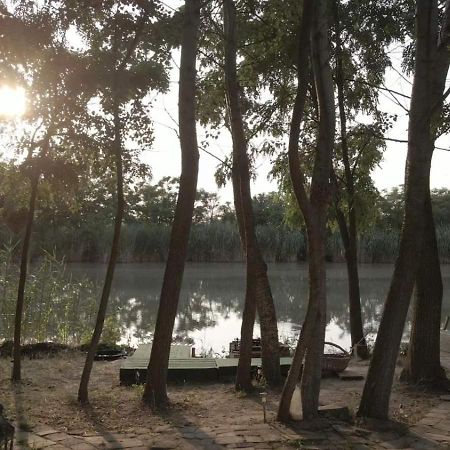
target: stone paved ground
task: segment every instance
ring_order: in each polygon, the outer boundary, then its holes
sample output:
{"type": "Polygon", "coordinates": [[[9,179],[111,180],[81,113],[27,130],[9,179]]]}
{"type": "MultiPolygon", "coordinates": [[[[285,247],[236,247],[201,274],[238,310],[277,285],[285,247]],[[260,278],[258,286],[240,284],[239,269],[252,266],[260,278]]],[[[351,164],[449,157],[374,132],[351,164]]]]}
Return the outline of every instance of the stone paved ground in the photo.
{"type": "Polygon", "coordinates": [[[192,449],[211,450],[245,448],[249,450],[270,449],[352,449],[356,450],[371,449],[421,449],[450,448],[450,402],[442,401],[438,406],[430,411],[425,417],[409,430],[386,424],[351,424],[333,419],[322,419],[316,424],[316,430],[312,427],[305,429],[294,423],[289,428],[276,422],[273,413],[268,416],[268,423],[249,417],[234,418],[216,426],[196,426],[188,422],[183,425],[165,425],[150,431],[144,428],[136,430],[134,434],[124,434],[110,433],[106,430],[93,433],[74,432],[66,433],[41,425],[36,427],[31,431],[20,431],[16,433],[15,449],[39,449],[50,448],[54,450],[131,449],[137,450],[152,449],[156,450],[169,449],[188,450],[192,449]]]}
{"type": "MultiPolygon", "coordinates": [[[[293,423],[288,427],[276,422],[275,413],[278,395],[269,396],[267,423],[263,422],[261,405],[252,399],[248,400],[244,409],[230,410],[230,404],[219,404],[210,392],[210,398],[203,399],[206,409],[199,409],[197,415],[187,416],[182,409],[176,409],[166,416],[150,416],[148,428],[135,424],[132,432],[120,433],[110,432],[104,424],[107,420],[98,422],[94,433],[83,430],[66,432],[40,424],[28,431],[20,430],[16,433],[15,449],[89,450],[96,449],[157,449],[203,450],[236,449],[245,448],[250,450],[269,449],[331,449],[343,450],[384,449],[450,449],[450,401],[435,402],[426,415],[416,415],[422,418],[410,429],[389,423],[366,422],[357,424],[324,417],[317,423],[310,425],[308,429],[302,428],[300,423],[293,423]],[[208,417],[208,412],[214,407],[214,414],[208,417]]],[[[363,381],[344,382],[337,380],[328,380],[325,387],[321,392],[321,404],[329,408],[346,404],[354,409],[358,402],[358,396],[351,405],[349,394],[362,389],[363,381]]],[[[441,363],[450,370],[450,353],[442,356],[441,363]]],[[[357,366],[351,370],[359,370],[364,374],[367,367],[357,366]]]]}

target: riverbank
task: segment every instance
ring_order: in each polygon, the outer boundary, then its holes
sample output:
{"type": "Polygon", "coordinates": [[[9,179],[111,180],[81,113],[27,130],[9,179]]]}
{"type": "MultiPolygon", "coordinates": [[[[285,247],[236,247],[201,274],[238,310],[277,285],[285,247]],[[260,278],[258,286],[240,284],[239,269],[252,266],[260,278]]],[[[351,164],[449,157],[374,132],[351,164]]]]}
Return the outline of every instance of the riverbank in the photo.
{"type": "MultiPolygon", "coordinates": [[[[305,439],[316,443],[314,448],[355,448],[348,445],[359,442],[367,448],[382,448],[370,437],[375,433],[365,425],[334,419],[323,419],[321,426],[329,430],[324,433],[300,430],[296,423],[289,429],[274,421],[280,391],[268,390],[268,424],[264,424],[262,410],[258,392],[253,395],[235,394],[232,383],[184,384],[168,386],[172,405],[166,412],[156,414],[141,404],[142,386],[124,387],[119,385],[119,368],[122,362],[95,362],[90,389],[91,405],[87,408],[80,407],[75,398],[85,356],[79,352],[72,352],[56,357],[23,361],[23,383],[14,386],[9,382],[10,359],[1,359],[0,397],[7,414],[24,432],[18,437],[26,442],[20,448],[45,448],[50,445],[55,450],[67,448],[85,449],[96,448],[225,448],[235,446],[257,448],[304,448],[297,445],[305,439]]],[[[417,427],[440,406],[439,395],[423,390],[412,389],[396,381],[391,398],[391,417],[406,426],[417,427]]],[[[333,378],[325,378],[321,393],[321,408],[348,407],[351,414],[356,411],[364,381],[344,381],[333,378]]],[[[398,439],[407,433],[407,427],[377,431],[376,437],[398,439]]],[[[352,369],[365,373],[368,364],[364,362],[352,362],[352,369]]],[[[450,403],[447,416],[450,435],[450,403]]]]}

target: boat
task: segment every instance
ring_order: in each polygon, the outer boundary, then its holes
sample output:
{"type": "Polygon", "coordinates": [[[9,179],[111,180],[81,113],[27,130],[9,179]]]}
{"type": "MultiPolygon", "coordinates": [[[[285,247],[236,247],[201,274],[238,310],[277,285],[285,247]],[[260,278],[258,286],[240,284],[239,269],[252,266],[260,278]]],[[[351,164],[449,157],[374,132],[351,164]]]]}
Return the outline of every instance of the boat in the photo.
{"type": "MultiPolygon", "coordinates": [[[[240,341],[237,337],[236,339],[229,343],[229,353],[228,358],[239,358],[240,350],[240,341]]],[[[261,358],[261,338],[254,338],[252,341],[252,358],[261,358]]],[[[291,357],[291,348],[287,344],[279,343],[280,357],[291,357]]]]}
{"type": "MultiPolygon", "coordinates": [[[[324,352],[322,360],[322,372],[325,374],[339,373],[344,371],[348,366],[351,359],[351,354],[337,344],[330,342],[324,342],[324,352]]],[[[238,338],[229,343],[229,358],[239,358],[240,352],[240,342],[238,338]]],[[[261,358],[261,338],[255,338],[252,343],[252,358],[261,358]]],[[[288,357],[292,356],[292,350],[288,345],[280,343],[280,357],[288,357]]]]}

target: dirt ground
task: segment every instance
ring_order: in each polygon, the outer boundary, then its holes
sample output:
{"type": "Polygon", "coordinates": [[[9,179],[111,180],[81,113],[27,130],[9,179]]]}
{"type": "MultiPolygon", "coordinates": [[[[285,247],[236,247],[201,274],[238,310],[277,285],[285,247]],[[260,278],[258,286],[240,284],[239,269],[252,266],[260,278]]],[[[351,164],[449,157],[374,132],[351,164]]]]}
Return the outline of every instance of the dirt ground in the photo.
{"type": "MultiPolygon", "coordinates": [[[[7,417],[15,421],[23,428],[44,424],[66,432],[79,432],[88,433],[101,428],[120,433],[133,433],[144,427],[154,429],[163,427],[168,423],[183,425],[189,423],[205,426],[226,423],[227,419],[243,416],[261,418],[262,412],[258,390],[263,391],[264,387],[260,385],[254,395],[235,394],[232,382],[222,383],[170,385],[168,389],[172,403],[170,408],[162,414],[155,414],[141,403],[142,386],[123,387],[119,383],[119,368],[122,361],[106,362],[95,362],[90,385],[90,406],[82,408],[76,401],[77,389],[85,357],[79,352],[72,352],[55,357],[23,361],[23,381],[15,386],[9,381],[11,366],[10,359],[0,359],[0,401],[4,406],[7,417]]],[[[427,414],[440,401],[437,394],[405,386],[396,380],[391,399],[391,418],[412,425],[427,414]]],[[[357,408],[364,381],[343,381],[337,378],[322,379],[321,406],[348,406],[353,414],[357,408]]],[[[268,390],[268,417],[275,417],[280,391],[268,390]]],[[[352,366],[353,370],[364,372],[368,363],[354,362],[352,366]]]]}

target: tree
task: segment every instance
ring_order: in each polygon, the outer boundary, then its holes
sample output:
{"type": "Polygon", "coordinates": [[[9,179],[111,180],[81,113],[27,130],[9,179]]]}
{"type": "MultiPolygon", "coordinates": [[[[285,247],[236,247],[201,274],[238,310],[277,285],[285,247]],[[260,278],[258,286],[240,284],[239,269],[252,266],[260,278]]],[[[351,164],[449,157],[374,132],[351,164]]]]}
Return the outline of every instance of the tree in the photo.
{"type": "MultiPolygon", "coordinates": [[[[2,8],[1,13],[2,29],[8,29],[8,34],[2,41],[0,51],[5,62],[2,78],[16,81],[26,87],[29,101],[27,113],[24,118],[21,131],[17,133],[21,137],[16,144],[21,151],[27,148],[27,156],[22,166],[24,175],[30,180],[30,188],[25,232],[23,237],[15,319],[12,381],[21,380],[21,333],[29,255],[39,184],[42,178],[64,179],[68,172],[64,170],[64,165],[73,158],[73,148],[67,138],[76,135],[75,130],[82,114],[82,105],[87,95],[82,91],[80,81],[83,71],[80,57],[69,50],[61,36],[65,35],[68,26],[66,22],[60,21],[57,13],[47,5],[41,5],[37,8],[30,4],[17,8],[11,5],[2,8]],[[64,64],[66,71],[59,70],[64,64]]],[[[67,184],[74,180],[72,176],[66,176],[67,184]]]]}
{"type": "Polygon", "coordinates": [[[120,237],[125,205],[123,160],[129,159],[124,151],[123,135],[128,135],[140,140],[141,145],[152,139],[149,135],[139,138],[143,131],[151,133],[147,123],[140,118],[147,113],[143,99],[153,85],[158,87],[158,82],[151,77],[141,78],[139,71],[152,69],[156,62],[145,56],[149,49],[146,45],[142,48],[143,36],[151,34],[148,29],[149,16],[152,12],[153,19],[162,19],[157,7],[154,3],[150,12],[150,5],[144,5],[138,17],[133,9],[130,14],[128,3],[117,2],[110,11],[105,11],[98,19],[94,16],[94,23],[81,28],[93,45],[92,60],[110,61],[110,65],[99,67],[94,64],[93,69],[100,70],[107,83],[98,86],[98,94],[108,99],[102,103],[103,116],[112,115],[111,124],[105,118],[102,125],[108,129],[109,153],[114,161],[116,184],[116,210],[114,220],[114,228],[110,254],[94,330],[86,358],[78,392],[78,400],[82,403],[88,403],[88,387],[94,359],[103,330],[115,267],[119,252],[120,237]],[[107,46],[102,48],[101,54],[96,54],[97,42],[106,42],[107,46]],[[133,101],[133,108],[127,113],[126,108],[133,101]],[[141,127],[137,132],[136,124],[141,127]]]}
{"type": "Polygon", "coordinates": [[[179,184],[179,179],[168,177],[163,177],[154,185],[147,185],[142,188],[143,205],[139,209],[139,213],[142,219],[154,224],[166,224],[168,225],[173,222],[173,217],[176,205],[177,197],[177,192],[179,184]]]}
{"type": "Polygon", "coordinates": [[[357,248],[358,236],[372,210],[376,190],[370,175],[372,171],[380,161],[385,145],[383,138],[385,131],[389,129],[396,116],[381,112],[379,105],[379,92],[390,91],[384,84],[384,75],[386,68],[392,63],[387,52],[393,41],[404,41],[405,13],[403,6],[399,6],[398,2],[387,2],[364,4],[358,1],[341,2],[333,0],[334,34],[334,61],[340,131],[340,141],[336,150],[334,183],[336,216],[343,244],[348,276],[350,324],[352,347],[360,357],[365,359],[369,357],[363,330],[363,322],[361,312],[357,248]],[[362,124],[358,123],[360,113],[370,117],[371,123],[362,124]]]}
{"type": "Polygon", "coordinates": [[[328,32],[326,13],[326,1],[314,2],[304,0],[303,4],[301,26],[299,34],[299,51],[297,63],[298,85],[292,116],[288,150],[290,174],[294,193],[305,220],[308,238],[309,292],[308,308],[290,370],[283,389],[278,411],[278,419],[284,421],[288,420],[291,398],[301,372],[302,407],[304,420],[317,417],[321,372],[321,364],[325,334],[326,316],[326,280],[325,251],[327,208],[330,198],[330,188],[329,184],[334,144],[335,122],[334,91],[331,70],[329,63],[328,32]],[[309,59],[310,48],[311,52],[312,67],[319,110],[319,129],[309,196],[306,191],[304,170],[301,165],[299,154],[299,140],[300,130],[310,78],[309,59]],[[302,364],[305,357],[305,363],[302,371],[302,364]]]}
{"type": "MultiPolygon", "coordinates": [[[[234,180],[233,187],[239,197],[235,200],[236,212],[243,215],[237,219],[243,221],[239,231],[244,232],[245,238],[240,238],[244,244],[247,264],[247,277],[246,300],[249,304],[244,307],[243,322],[241,337],[241,352],[244,351],[243,357],[246,361],[246,367],[245,371],[249,371],[249,353],[251,356],[251,337],[250,330],[253,330],[253,324],[248,316],[254,315],[254,307],[252,302],[256,303],[257,309],[261,324],[261,342],[263,371],[268,384],[275,386],[281,382],[278,335],[276,315],[271,291],[267,273],[267,267],[263,259],[256,236],[255,223],[250,186],[250,175],[247,151],[247,143],[241,109],[239,92],[240,88],[237,76],[236,61],[236,13],[234,3],[230,0],[225,0],[224,4],[225,76],[226,95],[233,145],[233,162],[234,180]]],[[[235,385],[248,388],[248,378],[242,383],[238,379],[235,385]]],[[[238,374],[242,375],[243,371],[239,370],[238,374]]]]}
{"type": "Polygon", "coordinates": [[[410,338],[406,365],[401,375],[403,379],[415,384],[426,384],[436,387],[449,387],[450,384],[440,363],[440,334],[443,287],[435,228],[432,210],[430,191],[428,193],[424,211],[425,223],[424,237],[415,287],[415,297],[410,338]]]}
{"type": "Polygon", "coordinates": [[[197,183],[199,157],[196,130],[196,62],[201,0],[186,0],[183,17],[179,90],[179,129],[182,163],[179,192],[172,229],[169,247],[169,252],[161,292],[154,337],[143,396],[143,400],[147,405],[161,406],[168,402],[166,385],[170,350],[173,330],[178,304],[193,214],[197,183]]]}
{"type": "Polygon", "coordinates": [[[384,419],[388,417],[390,394],[394,375],[395,365],[407,313],[414,284],[417,278],[424,241],[427,218],[426,207],[428,200],[430,170],[438,119],[442,108],[443,96],[450,58],[449,46],[450,12],[450,1],[446,1],[441,23],[438,2],[434,0],[417,0],[414,78],[409,115],[408,148],[405,177],[405,210],[399,252],[380,324],[372,358],[364,388],[358,415],[384,419]]]}

